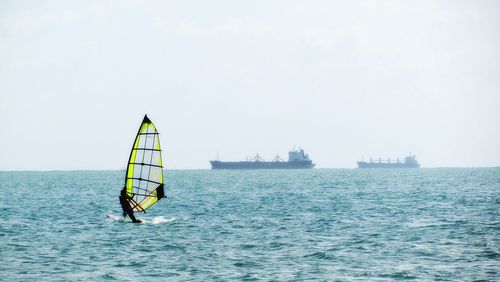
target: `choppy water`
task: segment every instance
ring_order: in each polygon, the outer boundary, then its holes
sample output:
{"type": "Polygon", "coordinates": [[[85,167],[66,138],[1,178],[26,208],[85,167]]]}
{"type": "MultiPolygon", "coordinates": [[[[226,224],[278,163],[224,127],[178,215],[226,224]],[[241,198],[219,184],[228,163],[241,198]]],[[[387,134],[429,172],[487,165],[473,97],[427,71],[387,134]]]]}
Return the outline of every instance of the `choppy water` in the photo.
{"type": "Polygon", "coordinates": [[[232,171],[168,171],[166,177],[168,198],[159,202],[145,215],[138,215],[147,222],[140,224],[112,220],[107,215],[120,216],[118,195],[123,183],[123,172],[115,171],[49,172],[0,172],[0,280],[10,281],[27,280],[139,280],[348,280],[498,280],[500,275],[500,168],[485,169],[352,170],[332,170],[324,169],[302,170],[232,171]]]}

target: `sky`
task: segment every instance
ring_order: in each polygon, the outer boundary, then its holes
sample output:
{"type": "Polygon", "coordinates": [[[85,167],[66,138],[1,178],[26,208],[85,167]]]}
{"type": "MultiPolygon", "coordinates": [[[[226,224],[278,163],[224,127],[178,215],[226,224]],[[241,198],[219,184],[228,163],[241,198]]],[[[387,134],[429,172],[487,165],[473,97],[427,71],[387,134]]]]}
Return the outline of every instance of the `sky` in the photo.
{"type": "Polygon", "coordinates": [[[357,160],[373,158],[402,158],[412,151],[423,167],[477,167],[500,166],[500,0],[401,1],[397,0],[289,1],[4,1],[0,6],[0,170],[34,170],[125,169],[134,138],[144,114],[148,115],[158,128],[167,169],[207,169],[211,159],[238,161],[257,154],[270,161],[278,152],[284,159],[293,147],[302,147],[320,168],[355,168],[357,160]]]}

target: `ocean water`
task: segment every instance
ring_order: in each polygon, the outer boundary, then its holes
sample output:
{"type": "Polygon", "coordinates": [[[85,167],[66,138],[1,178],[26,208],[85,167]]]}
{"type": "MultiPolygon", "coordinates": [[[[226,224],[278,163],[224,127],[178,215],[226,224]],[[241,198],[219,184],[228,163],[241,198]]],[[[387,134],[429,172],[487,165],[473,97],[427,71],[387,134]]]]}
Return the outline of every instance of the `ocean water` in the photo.
{"type": "Polygon", "coordinates": [[[357,170],[353,169],[273,170],[249,171],[167,171],[165,178],[168,198],[161,200],[145,214],[138,214],[145,222],[139,225],[121,219],[118,195],[123,183],[124,171],[0,172],[0,281],[174,281],[305,280],[353,281],[432,280],[451,281],[500,281],[500,168],[477,169],[357,170]]]}

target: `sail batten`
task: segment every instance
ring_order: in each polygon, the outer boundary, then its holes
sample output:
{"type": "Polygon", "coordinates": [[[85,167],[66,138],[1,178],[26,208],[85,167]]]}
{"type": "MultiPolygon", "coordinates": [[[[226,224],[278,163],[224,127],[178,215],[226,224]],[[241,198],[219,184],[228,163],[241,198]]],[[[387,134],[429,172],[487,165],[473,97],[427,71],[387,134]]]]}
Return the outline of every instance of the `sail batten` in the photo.
{"type": "Polygon", "coordinates": [[[137,150],[152,151],[162,151],[158,149],[144,148],[134,148],[131,150],[137,150]]]}
{"type": "Polygon", "coordinates": [[[129,163],[132,164],[137,165],[148,166],[157,167],[161,167],[163,166],[150,164],[144,163],[129,163]]]}
{"type": "Polygon", "coordinates": [[[133,180],[137,180],[149,182],[157,184],[159,184],[159,185],[163,183],[147,179],[139,178],[129,178],[133,180]]]}
{"type": "Polygon", "coordinates": [[[142,122],[133,145],[129,159],[126,174],[125,185],[127,194],[136,202],[131,206],[134,211],[144,211],[155,203],[164,196],[163,185],[163,167],[159,136],[155,126],[146,115],[142,122]]]}

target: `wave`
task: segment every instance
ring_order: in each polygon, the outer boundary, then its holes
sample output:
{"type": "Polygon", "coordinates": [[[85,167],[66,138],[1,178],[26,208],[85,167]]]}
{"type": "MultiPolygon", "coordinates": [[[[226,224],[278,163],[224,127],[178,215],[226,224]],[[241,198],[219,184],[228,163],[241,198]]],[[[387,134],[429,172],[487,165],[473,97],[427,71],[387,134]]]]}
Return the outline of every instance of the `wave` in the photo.
{"type": "Polygon", "coordinates": [[[115,222],[124,221],[124,218],[122,217],[111,214],[107,214],[106,217],[112,221],[115,222]]]}
{"type": "MultiPolygon", "coordinates": [[[[174,217],[156,216],[151,219],[139,218],[139,217],[136,219],[141,220],[142,225],[143,224],[153,224],[155,225],[160,224],[164,224],[175,221],[177,219],[174,217]]],[[[106,217],[112,221],[115,222],[120,222],[131,221],[120,216],[118,216],[111,214],[107,214],[106,217]]]]}
{"type": "MultiPolygon", "coordinates": [[[[170,217],[170,218],[162,216],[156,216],[158,217],[153,217],[149,223],[154,224],[164,224],[175,221],[177,219],[174,217],[170,217]]],[[[146,223],[148,223],[147,220],[146,223]]]]}

